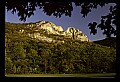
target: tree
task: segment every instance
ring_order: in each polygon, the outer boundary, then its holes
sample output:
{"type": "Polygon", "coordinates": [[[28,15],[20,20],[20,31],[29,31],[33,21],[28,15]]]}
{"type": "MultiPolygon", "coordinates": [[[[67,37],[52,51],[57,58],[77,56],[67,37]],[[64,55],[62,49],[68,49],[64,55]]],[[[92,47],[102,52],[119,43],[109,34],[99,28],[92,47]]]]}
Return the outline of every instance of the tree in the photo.
{"type": "Polygon", "coordinates": [[[41,53],[41,55],[44,60],[44,62],[45,74],[47,73],[48,63],[48,62],[50,51],[49,49],[43,49],[41,53]]]}
{"type": "Polygon", "coordinates": [[[13,73],[16,73],[16,66],[14,64],[13,69],[13,73]]]}
{"type": "MultiPolygon", "coordinates": [[[[17,10],[18,11],[17,13],[20,18],[21,21],[26,21],[27,16],[28,18],[32,16],[33,14],[34,16],[34,12],[36,9],[36,7],[40,7],[38,8],[41,9],[43,8],[43,12],[50,16],[52,15],[57,17],[61,17],[64,13],[67,16],[71,17],[73,9],[72,3],[71,1],[63,2],[65,3],[61,2],[49,2],[33,1],[20,1],[14,0],[16,1],[7,0],[5,3],[5,4],[7,11],[11,11],[11,13],[15,14],[17,10]]],[[[113,34],[116,35],[117,31],[115,28],[117,26],[118,26],[116,21],[118,20],[116,19],[120,17],[117,17],[117,11],[119,11],[118,5],[117,2],[115,6],[110,6],[110,12],[105,16],[101,16],[101,22],[102,23],[98,24],[95,22],[91,23],[87,26],[91,27],[89,29],[92,31],[89,33],[93,33],[95,35],[97,33],[97,29],[95,29],[96,27],[101,28],[102,31],[103,29],[103,34],[104,34],[108,37],[109,37],[113,34]]],[[[96,9],[99,6],[103,7],[104,6],[109,3],[103,2],[97,2],[99,3],[95,2],[92,3],[88,2],[77,2],[73,1],[73,4],[74,2],[76,6],[80,6],[81,8],[81,12],[79,12],[83,15],[84,19],[88,14],[88,13],[92,11],[92,9],[96,9]]]]}
{"type": "Polygon", "coordinates": [[[11,59],[5,55],[5,73],[12,73],[12,71],[13,63],[11,59]]]}

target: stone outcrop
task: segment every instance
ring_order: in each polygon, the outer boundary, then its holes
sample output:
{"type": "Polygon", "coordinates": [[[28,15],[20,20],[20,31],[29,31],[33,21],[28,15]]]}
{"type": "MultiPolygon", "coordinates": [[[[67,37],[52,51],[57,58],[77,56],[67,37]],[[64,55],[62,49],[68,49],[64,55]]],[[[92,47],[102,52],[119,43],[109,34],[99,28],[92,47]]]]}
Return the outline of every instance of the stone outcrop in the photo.
{"type": "Polygon", "coordinates": [[[83,31],[80,31],[77,29],[73,27],[67,27],[69,28],[65,31],[66,35],[67,36],[72,38],[73,39],[77,39],[83,41],[88,41],[88,37],[83,33],[81,32],[83,31]]]}
{"type": "Polygon", "coordinates": [[[40,28],[38,29],[43,29],[47,30],[49,34],[59,34],[59,32],[63,32],[63,28],[61,26],[57,26],[54,24],[50,22],[46,21],[42,21],[37,23],[36,22],[36,26],[40,28]]]}
{"type": "MultiPolygon", "coordinates": [[[[68,38],[75,39],[82,41],[89,41],[89,40],[86,35],[77,29],[73,27],[68,27],[68,28],[65,32],[61,26],[58,26],[52,23],[53,22],[45,21],[38,21],[40,22],[32,23],[28,24],[26,28],[30,28],[33,32],[34,29],[35,32],[31,34],[32,33],[28,33],[29,36],[33,38],[38,38],[38,39],[50,42],[64,42],[64,40],[59,41],[61,40],[55,40],[54,38],[50,38],[49,36],[50,34],[59,35],[57,36],[61,35],[68,38]],[[44,29],[44,31],[40,31],[43,30],[44,29]]],[[[25,30],[20,30],[22,32],[25,30]]]]}

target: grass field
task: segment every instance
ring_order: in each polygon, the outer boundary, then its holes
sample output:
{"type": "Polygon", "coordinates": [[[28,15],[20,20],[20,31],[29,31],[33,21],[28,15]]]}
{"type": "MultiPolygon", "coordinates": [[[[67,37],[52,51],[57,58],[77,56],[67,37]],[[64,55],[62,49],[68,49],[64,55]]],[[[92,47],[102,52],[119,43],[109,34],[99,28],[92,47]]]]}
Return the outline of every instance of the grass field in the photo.
{"type": "Polygon", "coordinates": [[[9,77],[76,77],[89,78],[115,78],[116,73],[107,73],[103,74],[7,74],[4,76],[9,77]]]}

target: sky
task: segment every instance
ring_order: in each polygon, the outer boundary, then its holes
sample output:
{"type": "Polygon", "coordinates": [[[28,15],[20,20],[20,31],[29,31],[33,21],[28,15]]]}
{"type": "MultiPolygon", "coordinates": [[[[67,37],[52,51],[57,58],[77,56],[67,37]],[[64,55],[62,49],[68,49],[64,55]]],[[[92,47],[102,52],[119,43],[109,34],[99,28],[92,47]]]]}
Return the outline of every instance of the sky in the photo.
{"type": "MultiPolygon", "coordinates": [[[[57,18],[54,16],[49,16],[45,14],[42,10],[43,9],[38,9],[40,8],[36,7],[36,12],[35,10],[34,15],[29,18],[27,18],[25,23],[31,22],[37,22],[42,20],[47,21],[49,21],[53,23],[58,26],[62,26],[62,27],[64,31],[69,27],[74,27],[78,29],[84,33],[89,39],[93,41],[100,40],[106,38],[106,36],[101,33],[104,31],[102,31],[98,28],[97,34],[96,35],[92,35],[92,33],[90,36],[90,30],[88,26],[89,23],[91,22],[91,23],[95,21],[95,22],[100,23],[101,16],[103,16],[107,15],[109,11],[109,7],[112,5],[116,5],[114,3],[110,3],[103,7],[98,6],[98,8],[97,9],[93,9],[87,16],[88,17],[83,18],[81,12],[80,14],[80,9],[79,5],[77,8],[73,2],[72,6],[73,4],[73,9],[71,17],[63,15],[62,14],[61,18],[57,18]]],[[[11,11],[6,12],[8,11],[5,8],[5,22],[19,23],[23,23],[25,22],[20,21],[18,15],[17,17],[17,13],[13,14],[12,15],[11,11]]]]}

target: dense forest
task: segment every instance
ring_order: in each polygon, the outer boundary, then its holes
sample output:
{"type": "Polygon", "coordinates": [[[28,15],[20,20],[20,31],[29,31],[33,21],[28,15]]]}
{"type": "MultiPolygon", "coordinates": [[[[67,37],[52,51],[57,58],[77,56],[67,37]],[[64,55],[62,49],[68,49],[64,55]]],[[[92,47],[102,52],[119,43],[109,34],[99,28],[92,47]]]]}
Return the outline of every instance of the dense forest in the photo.
{"type": "Polygon", "coordinates": [[[108,37],[110,38],[106,38],[102,40],[95,41],[93,42],[104,46],[113,47],[115,50],[116,48],[116,37],[108,37]]]}
{"type": "MultiPolygon", "coordinates": [[[[19,31],[20,29],[24,29],[24,25],[23,24],[19,24],[5,23],[5,74],[42,74],[46,73],[49,74],[63,74],[61,73],[70,74],[89,73],[110,73],[115,72],[116,52],[116,51],[115,47],[111,47],[105,46],[91,42],[83,42],[75,40],[67,40],[63,43],[50,43],[43,41],[40,40],[36,38],[32,38],[27,35],[28,34],[22,33],[22,35],[19,31]]],[[[104,43],[109,43],[109,40],[106,40],[108,41],[104,43]]]]}

